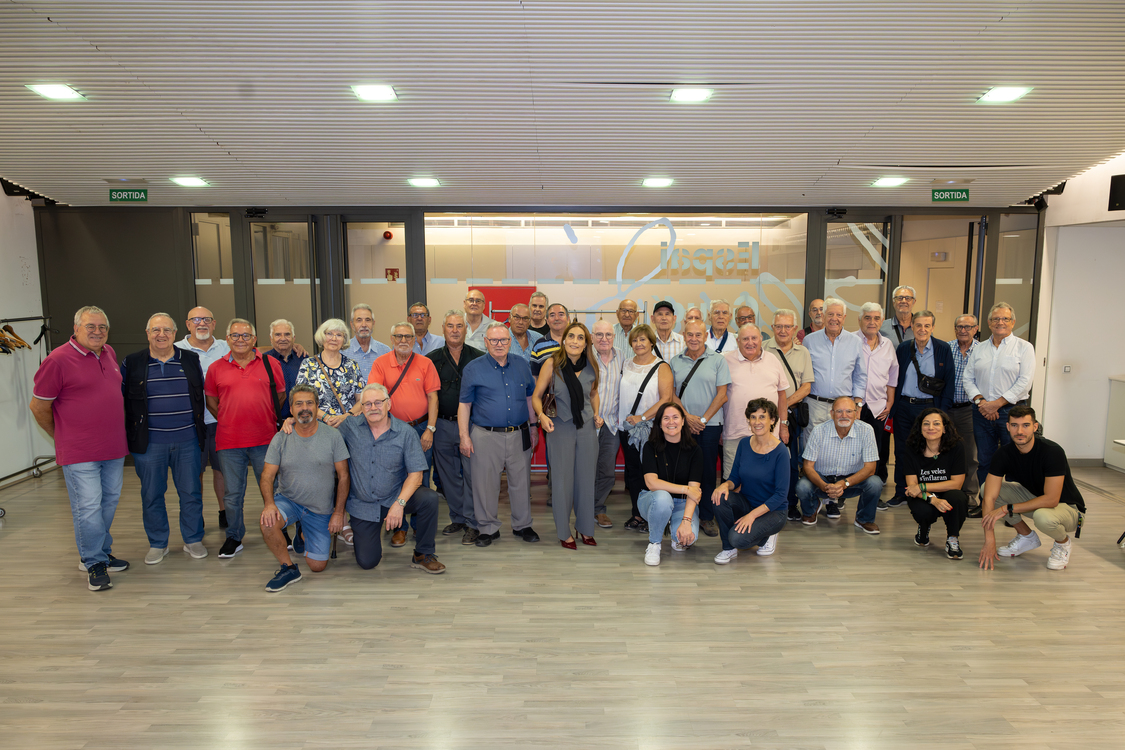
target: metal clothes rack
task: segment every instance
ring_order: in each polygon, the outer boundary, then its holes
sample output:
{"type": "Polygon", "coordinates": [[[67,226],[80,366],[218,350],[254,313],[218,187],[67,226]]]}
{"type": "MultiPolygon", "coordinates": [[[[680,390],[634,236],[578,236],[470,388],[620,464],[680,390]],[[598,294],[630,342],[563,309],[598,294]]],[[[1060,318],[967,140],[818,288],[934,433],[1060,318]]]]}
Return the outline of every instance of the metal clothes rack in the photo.
{"type": "MultiPolygon", "coordinates": [[[[616,308],[611,309],[591,310],[580,310],[568,309],[568,313],[572,316],[593,314],[598,315],[612,314],[616,313],[616,308]]],[[[638,322],[643,322],[648,316],[648,303],[646,300],[638,311],[640,317],[638,322]]],[[[510,314],[510,308],[506,310],[494,309],[489,302],[488,313],[488,317],[492,318],[493,313],[510,314]]]]}
{"type": "MultiPolygon", "coordinates": [[[[0,326],[11,323],[41,321],[43,324],[39,335],[32,344],[33,346],[40,343],[48,332],[53,331],[50,327],[51,316],[25,316],[0,319],[0,326]]],[[[38,478],[42,476],[44,466],[55,461],[57,457],[54,454],[34,457],[32,466],[0,478],[0,482],[20,475],[30,471],[33,477],[38,478]]],[[[0,507],[0,517],[4,516],[4,510],[0,507]]]]}

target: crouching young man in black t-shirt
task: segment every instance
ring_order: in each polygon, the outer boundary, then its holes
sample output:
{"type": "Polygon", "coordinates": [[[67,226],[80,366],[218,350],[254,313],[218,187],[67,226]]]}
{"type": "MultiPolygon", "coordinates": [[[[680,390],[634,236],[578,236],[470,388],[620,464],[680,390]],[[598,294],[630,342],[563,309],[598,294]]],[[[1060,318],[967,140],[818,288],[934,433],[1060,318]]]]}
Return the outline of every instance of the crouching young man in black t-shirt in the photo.
{"type": "Polygon", "coordinates": [[[1016,406],[1009,411],[1007,426],[1012,442],[1000,448],[992,459],[984,489],[982,522],[985,538],[980,555],[980,568],[991,569],[997,557],[1014,557],[1041,546],[1041,542],[1021,516],[1030,513],[1037,529],[1055,540],[1047,564],[1048,569],[1061,570],[1068,565],[1073,533],[1078,529],[1080,514],[1085,512],[1084,501],[1073,480],[1065,453],[1059,445],[1036,434],[1038,426],[1034,410],[1026,406],[1016,406]],[[1009,544],[997,550],[994,526],[1002,521],[1015,528],[1018,534],[1009,544]]]}

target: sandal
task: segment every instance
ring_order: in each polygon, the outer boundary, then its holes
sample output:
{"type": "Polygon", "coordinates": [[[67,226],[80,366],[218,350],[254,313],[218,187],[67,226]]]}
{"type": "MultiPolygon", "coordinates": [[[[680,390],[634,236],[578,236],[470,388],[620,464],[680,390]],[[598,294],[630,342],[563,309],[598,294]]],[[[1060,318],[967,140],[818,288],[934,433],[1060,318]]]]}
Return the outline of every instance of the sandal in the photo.
{"type": "Polygon", "coordinates": [[[347,546],[354,546],[354,534],[350,525],[345,525],[337,537],[342,541],[344,541],[347,546]]]}

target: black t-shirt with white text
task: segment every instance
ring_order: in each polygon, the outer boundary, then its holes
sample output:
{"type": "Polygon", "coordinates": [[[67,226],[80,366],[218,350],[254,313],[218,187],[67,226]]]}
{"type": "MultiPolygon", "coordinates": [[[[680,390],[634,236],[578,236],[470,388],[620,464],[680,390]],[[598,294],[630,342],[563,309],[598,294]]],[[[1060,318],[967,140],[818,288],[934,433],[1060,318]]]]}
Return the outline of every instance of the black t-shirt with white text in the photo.
{"type": "Polygon", "coordinates": [[[702,483],[703,465],[702,449],[696,444],[691,450],[683,450],[680,443],[666,443],[663,449],[658,454],[651,440],[644,445],[642,460],[642,474],[656,474],[659,479],[678,485],[686,485],[690,482],[702,483]]]}
{"type": "Polygon", "coordinates": [[[1084,501],[1074,482],[1064,450],[1057,443],[1037,435],[1030,451],[1022,454],[1013,442],[999,448],[992,459],[988,474],[1004,477],[1006,481],[1019,483],[1035,497],[1044,495],[1045,478],[1063,476],[1064,480],[1060,498],[1060,502],[1076,506],[1080,512],[1085,512],[1084,501]]]}
{"type": "Polygon", "coordinates": [[[904,451],[903,460],[903,470],[906,475],[916,475],[919,482],[928,484],[947,481],[953,476],[966,474],[965,450],[962,442],[958,441],[952,448],[933,457],[926,457],[909,448],[904,451]]]}

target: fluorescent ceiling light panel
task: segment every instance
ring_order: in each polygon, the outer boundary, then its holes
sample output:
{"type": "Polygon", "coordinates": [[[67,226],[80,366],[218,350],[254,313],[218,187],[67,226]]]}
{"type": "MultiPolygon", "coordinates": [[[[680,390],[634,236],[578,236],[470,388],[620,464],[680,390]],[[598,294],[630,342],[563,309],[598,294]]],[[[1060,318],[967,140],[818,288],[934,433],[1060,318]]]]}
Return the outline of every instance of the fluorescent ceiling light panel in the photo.
{"type": "Polygon", "coordinates": [[[210,184],[201,178],[193,176],[184,176],[169,178],[175,183],[184,187],[206,187],[210,184]]]}
{"type": "Polygon", "coordinates": [[[437,178],[427,177],[419,177],[417,178],[410,178],[407,180],[410,185],[416,187],[425,188],[436,187],[440,186],[440,182],[437,178]]]}
{"type": "Polygon", "coordinates": [[[651,188],[663,188],[671,186],[674,181],[672,178],[660,177],[652,177],[646,178],[642,181],[643,186],[651,188]]]}
{"type": "Polygon", "coordinates": [[[978,99],[978,103],[1008,103],[1019,99],[1031,91],[1033,87],[994,87],[988,91],[978,99]]]}
{"type": "Polygon", "coordinates": [[[677,88],[672,90],[670,101],[680,103],[699,103],[707,101],[713,93],[713,89],[707,88],[677,88]]]}
{"type": "Polygon", "coordinates": [[[67,85],[63,84],[29,84],[25,87],[46,98],[54,100],[85,100],[86,98],[81,94],[67,85]]]}
{"type": "Polygon", "coordinates": [[[357,85],[351,87],[356,96],[363,101],[376,102],[389,102],[397,100],[397,95],[393,87],[385,85],[357,85]]]}
{"type": "Polygon", "coordinates": [[[908,182],[908,178],[898,177],[880,177],[871,185],[875,187],[895,187],[900,186],[908,182]]]}

